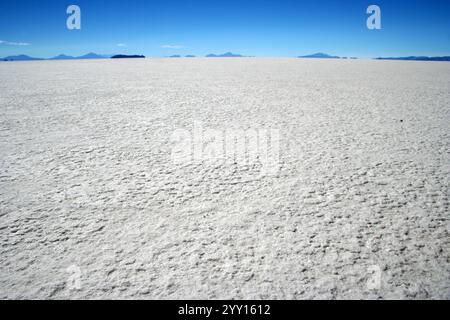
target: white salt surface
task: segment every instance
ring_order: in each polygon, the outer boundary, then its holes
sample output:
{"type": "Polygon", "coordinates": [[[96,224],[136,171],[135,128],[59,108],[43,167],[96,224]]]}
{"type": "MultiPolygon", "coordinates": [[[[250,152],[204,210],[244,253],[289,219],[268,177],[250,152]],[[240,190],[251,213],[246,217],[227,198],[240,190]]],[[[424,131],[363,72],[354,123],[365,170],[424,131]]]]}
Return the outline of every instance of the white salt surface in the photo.
{"type": "Polygon", "coordinates": [[[450,140],[450,63],[423,62],[240,58],[232,59],[161,59],[29,62],[0,62],[0,298],[65,299],[93,298],[191,299],[268,298],[274,299],[375,298],[413,299],[450,298],[449,230],[450,140]],[[176,129],[192,130],[195,121],[212,130],[280,129],[280,169],[276,175],[260,175],[258,164],[206,163],[175,165],[171,158],[171,136],[176,129]]]}

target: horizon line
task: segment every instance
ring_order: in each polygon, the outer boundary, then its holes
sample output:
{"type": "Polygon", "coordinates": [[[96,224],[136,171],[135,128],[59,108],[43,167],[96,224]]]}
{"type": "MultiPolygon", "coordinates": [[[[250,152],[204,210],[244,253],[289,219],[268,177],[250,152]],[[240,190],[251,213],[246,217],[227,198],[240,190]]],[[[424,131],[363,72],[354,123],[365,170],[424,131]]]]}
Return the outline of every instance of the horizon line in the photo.
{"type": "MultiPolygon", "coordinates": [[[[346,60],[344,59],[353,60],[358,59],[362,60],[366,59],[370,60],[377,59],[420,58],[446,58],[450,57],[450,54],[446,55],[411,55],[393,56],[395,55],[385,56],[381,55],[375,56],[355,56],[351,55],[345,56],[335,56],[328,54],[324,54],[329,57],[314,57],[314,55],[323,54],[322,52],[318,52],[306,55],[299,56],[277,55],[245,55],[235,54],[231,52],[227,52],[222,54],[214,54],[210,53],[203,55],[184,54],[168,55],[148,55],[138,54],[144,56],[144,58],[170,58],[174,59],[179,58],[215,58],[207,55],[214,55],[219,58],[225,58],[220,55],[231,54],[237,56],[229,56],[235,58],[304,58],[329,59],[338,59],[346,60]]],[[[85,54],[78,56],[69,55],[62,53],[49,57],[35,56],[21,53],[0,57],[1,62],[8,62],[4,60],[11,57],[17,57],[24,56],[32,59],[45,60],[58,60],[57,57],[64,56],[68,57],[68,59],[59,59],[62,60],[83,60],[83,57],[93,54],[99,57],[93,59],[111,59],[111,57],[118,55],[124,55],[128,56],[133,55],[139,55],[137,54],[98,54],[92,51],[85,54]]]]}

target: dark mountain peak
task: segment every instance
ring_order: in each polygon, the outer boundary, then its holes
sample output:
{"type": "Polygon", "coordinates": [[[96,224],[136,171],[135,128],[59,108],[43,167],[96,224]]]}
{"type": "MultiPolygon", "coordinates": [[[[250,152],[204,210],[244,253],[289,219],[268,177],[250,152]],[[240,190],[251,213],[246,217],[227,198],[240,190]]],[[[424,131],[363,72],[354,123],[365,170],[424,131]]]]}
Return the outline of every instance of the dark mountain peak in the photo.
{"type": "Polygon", "coordinates": [[[65,54],[61,54],[59,55],[49,59],[50,60],[69,60],[76,59],[75,57],[66,55],[65,54]]]}
{"type": "Polygon", "coordinates": [[[87,54],[79,57],[76,58],[78,59],[104,59],[105,57],[92,52],[91,52],[87,54]]]}
{"type": "Polygon", "coordinates": [[[145,58],[145,56],[141,55],[115,55],[110,58],[112,59],[119,59],[136,58],[145,58]]]}
{"type": "Polygon", "coordinates": [[[214,54],[209,54],[205,57],[245,57],[239,54],[234,54],[230,52],[226,52],[226,53],[218,55],[214,54]]]}
{"type": "Polygon", "coordinates": [[[310,55],[300,56],[297,58],[311,58],[328,59],[337,59],[341,58],[337,56],[332,56],[324,53],[320,53],[320,52],[318,53],[312,54],[310,55]]]}
{"type": "Polygon", "coordinates": [[[31,57],[26,55],[22,55],[24,54],[21,55],[9,56],[2,59],[0,60],[7,61],[30,61],[43,60],[45,59],[31,57]]]}

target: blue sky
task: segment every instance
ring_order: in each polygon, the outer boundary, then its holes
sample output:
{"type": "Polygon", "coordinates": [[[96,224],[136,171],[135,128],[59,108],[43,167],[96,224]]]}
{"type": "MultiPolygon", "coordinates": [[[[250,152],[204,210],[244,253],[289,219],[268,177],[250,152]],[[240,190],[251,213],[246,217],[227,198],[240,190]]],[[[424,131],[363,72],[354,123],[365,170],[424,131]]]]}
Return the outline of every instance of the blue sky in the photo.
{"type": "Polygon", "coordinates": [[[390,0],[386,1],[340,0],[307,1],[295,0],[229,0],[223,1],[207,0],[71,0],[12,0],[0,2],[0,57],[15,54],[26,54],[38,57],[50,57],[61,53],[77,55],[93,52],[104,54],[143,54],[150,56],[184,55],[189,54],[202,56],[211,53],[221,53],[229,51],[246,55],[263,56],[295,56],[319,52],[325,52],[333,55],[367,57],[417,55],[450,55],[450,0],[390,0]],[[373,3],[379,5],[382,12],[382,30],[368,30],[366,26],[366,8],[373,3]],[[82,30],[68,30],[66,26],[66,8],[72,4],[80,5],[82,16],[82,30]]]}

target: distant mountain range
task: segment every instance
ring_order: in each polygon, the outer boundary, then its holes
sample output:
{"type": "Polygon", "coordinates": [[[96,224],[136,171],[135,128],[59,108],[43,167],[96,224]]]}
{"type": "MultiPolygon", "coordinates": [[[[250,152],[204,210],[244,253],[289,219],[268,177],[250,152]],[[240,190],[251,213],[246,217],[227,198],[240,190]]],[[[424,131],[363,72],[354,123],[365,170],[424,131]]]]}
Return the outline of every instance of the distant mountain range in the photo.
{"type": "Polygon", "coordinates": [[[62,54],[60,55],[59,55],[55,57],[48,59],[51,60],[69,60],[76,59],[75,57],[69,56],[62,54]]]}
{"type": "MultiPolygon", "coordinates": [[[[47,59],[31,57],[26,55],[17,55],[0,58],[0,61],[29,61],[52,60],[65,60],[88,59],[131,58],[145,58],[145,56],[137,55],[100,55],[92,52],[85,55],[74,57],[76,56],[70,56],[63,54],[47,59]]],[[[393,60],[416,61],[450,61],[450,56],[435,57],[421,56],[410,56],[406,57],[379,57],[374,60],[393,60]]],[[[334,56],[324,53],[316,53],[311,55],[299,56],[298,58],[328,59],[358,59],[354,57],[344,57],[334,56]]],[[[212,58],[246,57],[242,55],[229,52],[222,54],[209,54],[205,57],[212,58]]],[[[169,58],[181,58],[181,55],[174,55],[169,58]]],[[[194,55],[186,55],[185,58],[194,58],[194,55]]]]}
{"type": "Polygon", "coordinates": [[[7,61],[29,61],[42,60],[46,60],[44,59],[39,58],[35,58],[25,55],[17,55],[15,56],[9,56],[2,59],[0,59],[0,60],[7,61]]]}
{"type": "Polygon", "coordinates": [[[419,56],[411,56],[407,57],[380,57],[375,59],[378,60],[396,60],[415,61],[450,61],[450,56],[437,57],[419,56]]]}
{"type": "Polygon", "coordinates": [[[48,59],[36,58],[25,55],[10,56],[0,59],[0,60],[7,61],[26,61],[47,60],[64,60],[85,59],[106,59],[111,57],[111,55],[101,55],[94,53],[88,53],[88,54],[76,57],[70,56],[63,54],[48,59]]]}
{"type": "Polygon", "coordinates": [[[316,53],[314,54],[302,56],[297,57],[300,58],[308,58],[325,59],[339,59],[341,58],[337,56],[333,56],[323,53],[316,53]]]}
{"type": "MultiPolygon", "coordinates": [[[[116,59],[121,58],[145,58],[145,56],[137,55],[101,55],[94,53],[89,53],[82,56],[71,56],[63,54],[47,59],[40,58],[36,58],[25,55],[9,56],[4,58],[0,58],[0,61],[25,61],[46,60],[65,60],[88,59],[105,59],[112,58],[116,59]]],[[[211,58],[234,57],[244,57],[243,55],[231,53],[230,51],[226,53],[217,55],[215,54],[210,54],[205,57],[211,58]]],[[[194,55],[186,55],[185,58],[192,58],[197,57],[194,55]]],[[[169,58],[181,58],[181,55],[174,55],[169,58]]]]}
{"type": "MultiPolygon", "coordinates": [[[[411,56],[407,57],[383,57],[375,58],[375,60],[395,60],[416,61],[450,61],[450,56],[437,57],[419,56],[411,56]]],[[[299,56],[298,58],[307,58],[328,59],[358,59],[354,57],[345,57],[333,56],[323,53],[317,53],[315,54],[303,56],[299,56]]]]}
{"type": "Polygon", "coordinates": [[[92,52],[85,55],[78,57],[75,58],[78,59],[102,59],[109,58],[112,56],[104,55],[100,55],[92,52]]]}
{"type": "MultiPolygon", "coordinates": [[[[437,57],[419,56],[411,56],[407,57],[384,57],[374,58],[377,60],[395,60],[416,61],[450,61],[450,56],[437,57]]],[[[333,56],[323,53],[316,53],[314,54],[304,56],[300,56],[297,58],[306,58],[327,59],[358,59],[354,57],[345,57],[333,56]]]]}
{"type": "Polygon", "coordinates": [[[210,54],[206,55],[206,57],[211,58],[229,57],[245,57],[242,55],[238,54],[234,54],[230,52],[226,52],[228,53],[220,54],[222,55],[210,54]]]}

